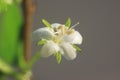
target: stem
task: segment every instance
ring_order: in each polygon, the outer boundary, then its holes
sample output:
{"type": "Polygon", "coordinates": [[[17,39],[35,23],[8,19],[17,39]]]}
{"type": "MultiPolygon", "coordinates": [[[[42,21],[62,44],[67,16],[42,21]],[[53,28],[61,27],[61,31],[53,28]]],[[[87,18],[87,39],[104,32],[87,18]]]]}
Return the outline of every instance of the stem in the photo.
{"type": "Polygon", "coordinates": [[[33,0],[23,0],[22,7],[23,5],[24,22],[23,24],[24,28],[24,35],[25,33],[24,37],[25,41],[24,42],[25,46],[24,44],[24,57],[26,62],[28,63],[31,53],[31,32],[32,20],[32,16],[34,8],[32,1],[33,0]]]}

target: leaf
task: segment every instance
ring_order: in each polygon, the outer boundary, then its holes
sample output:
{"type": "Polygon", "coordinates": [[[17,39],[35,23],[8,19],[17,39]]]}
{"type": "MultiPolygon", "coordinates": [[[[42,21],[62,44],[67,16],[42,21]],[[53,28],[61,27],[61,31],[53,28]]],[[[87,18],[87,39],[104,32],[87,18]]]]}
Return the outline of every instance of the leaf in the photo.
{"type": "Polygon", "coordinates": [[[81,50],[78,46],[74,45],[72,45],[76,50],[81,52],[81,50]]]}
{"type": "Polygon", "coordinates": [[[40,40],[37,44],[38,46],[41,45],[45,44],[47,41],[44,39],[40,40]]]}
{"type": "Polygon", "coordinates": [[[18,47],[17,51],[19,52],[17,52],[18,54],[17,58],[18,56],[18,64],[19,68],[23,70],[24,68],[25,70],[26,65],[27,65],[23,55],[24,51],[24,42],[23,41],[19,41],[18,43],[18,47]]]}
{"type": "Polygon", "coordinates": [[[7,10],[8,5],[5,0],[0,0],[0,13],[7,10]]]}
{"type": "Polygon", "coordinates": [[[69,17],[65,24],[65,26],[69,28],[71,25],[71,19],[69,17]]]}
{"type": "Polygon", "coordinates": [[[47,20],[43,19],[42,19],[42,22],[46,27],[51,28],[53,27],[51,25],[47,20]]]}
{"type": "Polygon", "coordinates": [[[56,59],[58,64],[60,64],[62,57],[61,53],[60,52],[60,51],[56,53],[56,59]]]}
{"type": "Polygon", "coordinates": [[[9,5],[7,12],[3,12],[5,13],[1,15],[3,16],[0,16],[2,18],[0,22],[1,22],[0,27],[0,58],[6,62],[10,64],[17,64],[15,63],[18,58],[15,56],[19,55],[17,53],[17,48],[19,37],[20,32],[21,28],[22,19],[21,10],[19,6],[14,4],[13,3],[10,7],[9,5]]]}
{"type": "Polygon", "coordinates": [[[7,11],[9,7],[13,4],[13,0],[0,0],[0,13],[3,12],[7,11]]]}

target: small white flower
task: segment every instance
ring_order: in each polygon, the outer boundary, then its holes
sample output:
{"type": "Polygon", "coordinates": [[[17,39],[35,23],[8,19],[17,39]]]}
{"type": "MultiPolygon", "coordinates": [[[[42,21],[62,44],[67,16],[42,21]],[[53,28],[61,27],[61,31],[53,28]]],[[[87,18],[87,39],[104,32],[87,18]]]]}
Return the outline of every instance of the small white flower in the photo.
{"type": "Polygon", "coordinates": [[[76,54],[76,49],[71,45],[76,44],[81,44],[82,42],[82,37],[80,33],[74,29],[73,28],[69,28],[64,25],[57,23],[55,23],[51,25],[53,27],[51,28],[47,28],[49,27],[43,28],[41,28],[33,32],[33,36],[35,40],[36,38],[38,41],[42,39],[45,39],[46,41],[46,43],[42,46],[41,51],[41,56],[44,57],[48,57],[55,54],[59,51],[61,54],[62,55],[68,60],[72,60],[76,58],[77,52],[76,54]]]}

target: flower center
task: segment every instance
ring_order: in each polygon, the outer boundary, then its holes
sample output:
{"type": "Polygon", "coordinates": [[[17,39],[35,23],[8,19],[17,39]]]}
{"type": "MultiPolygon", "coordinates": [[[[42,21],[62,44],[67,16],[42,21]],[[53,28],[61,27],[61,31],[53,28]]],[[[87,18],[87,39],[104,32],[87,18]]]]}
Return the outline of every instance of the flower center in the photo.
{"type": "Polygon", "coordinates": [[[62,25],[57,28],[54,28],[55,37],[53,39],[54,42],[58,44],[60,44],[64,41],[63,38],[65,35],[69,35],[73,33],[75,30],[71,28],[70,29],[65,26],[66,25],[62,25]]]}

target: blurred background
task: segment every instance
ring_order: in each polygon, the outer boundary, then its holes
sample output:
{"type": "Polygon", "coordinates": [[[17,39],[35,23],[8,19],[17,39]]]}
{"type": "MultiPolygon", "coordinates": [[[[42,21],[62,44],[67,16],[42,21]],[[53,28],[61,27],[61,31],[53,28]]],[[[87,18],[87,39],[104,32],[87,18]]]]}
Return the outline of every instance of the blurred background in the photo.
{"type": "MultiPolygon", "coordinates": [[[[74,28],[77,30],[82,34],[83,38],[83,44],[79,47],[82,48],[82,52],[78,54],[77,58],[76,59],[72,61],[68,61],[63,58],[61,63],[59,66],[56,62],[55,58],[53,57],[46,58],[42,58],[37,62],[33,68],[34,80],[120,80],[120,29],[120,0],[35,0],[36,7],[36,11],[33,17],[34,21],[32,29],[33,31],[39,28],[45,26],[41,23],[41,19],[43,19],[43,18],[47,20],[51,23],[56,23],[54,22],[63,23],[63,25],[69,16],[72,20],[72,25],[77,24],[75,23],[80,22],[79,26],[74,28]]],[[[32,52],[33,54],[38,50],[33,41],[32,48],[32,52]]]]}

